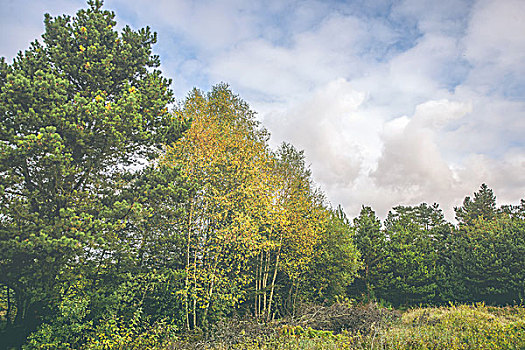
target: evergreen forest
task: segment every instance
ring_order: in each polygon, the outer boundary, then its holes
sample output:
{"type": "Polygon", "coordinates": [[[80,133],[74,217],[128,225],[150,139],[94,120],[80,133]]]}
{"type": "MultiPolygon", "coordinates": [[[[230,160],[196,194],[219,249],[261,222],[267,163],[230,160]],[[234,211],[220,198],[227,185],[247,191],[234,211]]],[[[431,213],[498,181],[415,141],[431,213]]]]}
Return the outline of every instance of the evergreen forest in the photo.
{"type": "Polygon", "coordinates": [[[10,63],[0,59],[0,349],[164,349],[195,348],[311,349],[462,348],[524,348],[525,340],[525,254],[525,202],[497,207],[494,191],[484,183],[455,210],[456,222],[447,221],[438,203],[393,207],[382,221],[370,206],[363,206],[358,217],[348,218],[340,206],[332,206],[314,181],[304,153],[287,142],[271,150],[268,131],[256,120],[254,110],[224,82],[206,91],[194,89],[183,99],[175,101],[169,80],[160,72],[160,58],[151,51],[158,38],[149,28],[116,30],[115,14],[103,8],[102,1],[92,0],[74,16],[44,17],[45,33],[10,63]]]}

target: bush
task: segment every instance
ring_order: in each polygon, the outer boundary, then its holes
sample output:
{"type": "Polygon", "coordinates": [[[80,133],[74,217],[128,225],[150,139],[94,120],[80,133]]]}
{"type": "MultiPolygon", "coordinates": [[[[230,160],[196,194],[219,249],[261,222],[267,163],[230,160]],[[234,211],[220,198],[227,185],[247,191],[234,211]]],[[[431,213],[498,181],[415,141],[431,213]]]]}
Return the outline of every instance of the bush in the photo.
{"type": "Polygon", "coordinates": [[[405,313],[398,324],[383,332],[374,339],[362,339],[370,348],[391,349],[496,349],[525,349],[525,310],[521,307],[493,308],[481,304],[472,306],[467,305],[436,308],[420,308],[411,310],[405,313]]]}
{"type": "Polygon", "coordinates": [[[84,349],[89,350],[129,349],[149,349],[162,348],[167,346],[169,340],[175,337],[176,327],[163,321],[157,322],[150,324],[147,319],[142,319],[142,312],[139,308],[134,314],[132,319],[127,320],[117,317],[112,317],[105,320],[96,328],[89,340],[84,349]]]}

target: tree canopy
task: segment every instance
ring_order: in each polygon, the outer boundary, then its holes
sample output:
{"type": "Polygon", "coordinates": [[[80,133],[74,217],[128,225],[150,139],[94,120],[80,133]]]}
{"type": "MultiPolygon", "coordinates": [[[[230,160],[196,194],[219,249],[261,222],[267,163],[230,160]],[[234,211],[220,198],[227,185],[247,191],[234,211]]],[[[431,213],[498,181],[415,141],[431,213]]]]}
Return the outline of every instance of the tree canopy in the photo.
{"type": "Polygon", "coordinates": [[[128,221],[138,210],[138,204],[122,197],[139,167],[156,156],[164,143],[174,140],[185,128],[167,112],[167,104],[173,101],[169,80],[163,77],[158,69],[160,62],[151,49],[157,38],[148,28],[134,31],[127,27],[119,34],[115,29],[114,13],[102,9],[102,1],[88,1],[89,8],[81,10],[74,16],[45,17],[45,31],[41,41],[34,41],[28,50],[19,53],[11,65],[2,61],[0,67],[0,113],[3,119],[0,128],[0,281],[14,297],[16,308],[15,324],[32,329],[54,312],[54,302],[59,296],[62,286],[89,266],[93,274],[118,259],[123,231],[128,221]]]}

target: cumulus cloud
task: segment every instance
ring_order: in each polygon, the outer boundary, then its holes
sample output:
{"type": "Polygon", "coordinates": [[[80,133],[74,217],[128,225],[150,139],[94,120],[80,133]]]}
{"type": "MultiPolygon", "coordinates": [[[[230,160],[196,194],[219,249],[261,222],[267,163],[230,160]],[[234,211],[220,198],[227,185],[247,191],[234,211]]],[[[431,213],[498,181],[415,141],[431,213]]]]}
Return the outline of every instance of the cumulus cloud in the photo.
{"type": "MultiPolygon", "coordinates": [[[[159,32],[159,43],[155,50],[161,55],[163,72],[174,79],[174,90],[180,99],[193,85],[205,89],[224,80],[259,113],[259,117],[272,134],[273,147],[285,140],[304,150],[315,177],[335,206],[341,202],[350,216],[358,215],[361,205],[370,205],[383,217],[392,206],[439,202],[450,220],[454,217],[453,208],[485,182],[494,189],[500,203],[516,203],[525,196],[525,140],[525,36],[525,3],[520,0],[447,0],[355,1],[279,0],[246,2],[241,0],[187,1],[106,0],[105,6],[117,12],[119,22],[137,28],[148,25],[159,32]]],[[[74,7],[84,6],[82,1],[5,1],[1,2],[2,30],[13,34],[0,40],[1,54],[10,57],[41,33],[43,12],[74,13],[74,7]]]]}
{"type": "Polygon", "coordinates": [[[371,141],[366,139],[365,132],[359,135],[354,131],[363,130],[364,124],[374,122],[369,120],[364,120],[363,115],[359,114],[359,109],[366,97],[364,93],[354,90],[351,85],[345,79],[337,79],[325,85],[291,107],[284,110],[268,113],[265,117],[264,122],[273,132],[273,143],[275,144],[281,141],[288,141],[305,150],[309,161],[312,165],[315,178],[324,185],[331,188],[350,186],[359,175],[365,151],[364,146],[371,141]]]}
{"type": "Polygon", "coordinates": [[[468,32],[464,39],[466,48],[465,52],[466,56],[473,64],[485,66],[490,65],[494,65],[499,68],[512,71],[522,71],[525,69],[522,64],[525,58],[525,40],[523,40],[523,34],[525,31],[525,22],[522,20],[525,15],[525,2],[518,0],[490,1],[483,0],[477,3],[474,9],[468,32]]]}
{"type": "Polygon", "coordinates": [[[461,118],[471,111],[471,105],[463,103],[444,100],[426,102],[417,106],[414,114],[411,119],[405,116],[387,122],[382,133],[383,145],[383,151],[378,161],[377,169],[370,174],[377,186],[386,188],[397,193],[397,197],[401,203],[415,203],[425,201],[443,203],[449,203],[451,199],[449,195],[457,190],[459,182],[450,166],[441,153],[436,137],[449,122],[461,118]]]}
{"type": "Polygon", "coordinates": [[[522,100],[525,95],[525,83],[523,77],[525,73],[525,41],[522,34],[525,30],[525,23],[522,19],[525,15],[525,5],[523,1],[506,0],[502,1],[479,1],[473,9],[471,21],[466,35],[462,39],[465,49],[464,54],[473,68],[465,82],[469,86],[480,95],[499,95],[505,98],[522,100]]]}
{"type": "Polygon", "coordinates": [[[285,44],[277,44],[269,40],[261,38],[244,41],[238,45],[213,57],[210,61],[209,71],[211,79],[220,80],[226,80],[239,88],[253,93],[253,98],[258,98],[256,92],[260,93],[262,98],[279,101],[300,98],[327,83],[340,77],[345,77],[348,73],[348,66],[356,70],[363,64],[354,58],[354,45],[361,31],[360,21],[353,17],[346,17],[338,15],[329,15],[308,31],[294,33],[285,44]]]}

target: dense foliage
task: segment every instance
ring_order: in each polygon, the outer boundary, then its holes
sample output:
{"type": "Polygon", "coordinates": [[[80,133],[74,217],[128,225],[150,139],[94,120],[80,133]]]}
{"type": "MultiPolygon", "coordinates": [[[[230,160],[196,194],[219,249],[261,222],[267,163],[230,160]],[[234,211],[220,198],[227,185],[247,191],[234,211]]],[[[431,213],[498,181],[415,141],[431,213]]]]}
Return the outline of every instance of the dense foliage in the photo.
{"type": "MultiPolygon", "coordinates": [[[[55,18],[46,15],[43,42],[34,41],[29,49],[17,56],[12,64],[0,63],[0,211],[0,282],[2,286],[5,330],[2,337],[24,335],[51,321],[51,334],[69,336],[74,343],[82,343],[88,335],[82,330],[91,323],[95,328],[101,319],[109,315],[131,317],[139,309],[135,307],[123,310],[123,306],[145,298],[140,295],[162,276],[147,273],[156,266],[143,267],[149,247],[159,252],[166,246],[155,244],[159,234],[165,236],[172,226],[166,230],[155,219],[147,220],[157,208],[157,198],[148,197],[147,189],[158,181],[168,189],[177,177],[171,170],[163,172],[145,167],[139,163],[155,158],[165,143],[178,137],[185,128],[167,112],[166,106],[173,100],[168,81],[157,69],[160,60],[150,52],[157,37],[147,28],[136,32],[127,27],[120,34],[115,31],[114,14],[101,9],[101,1],[90,1],[88,10],[79,10],[76,17],[63,16],[55,18]]],[[[168,198],[178,195],[178,189],[161,193],[168,198]]],[[[159,209],[159,215],[173,215],[159,209]]]]}
{"type": "Polygon", "coordinates": [[[367,299],[373,296],[396,306],[406,306],[424,304],[440,305],[450,302],[484,302],[496,305],[518,304],[523,302],[525,294],[525,279],[523,271],[525,264],[525,224],[524,215],[525,201],[521,201],[520,205],[497,208],[495,195],[484,183],[472,199],[466,197],[462,206],[455,208],[458,222],[457,227],[447,222],[437,204],[430,206],[424,203],[414,207],[398,206],[390,211],[381,229],[379,220],[371,209],[365,207],[354,221],[356,247],[363,253],[365,268],[350,291],[355,297],[367,299]]]}
{"type": "MultiPolygon", "coordinates": [[[[383,324],[383,309],[347,308],[356,299],[403,307],[423,304],[440,305],[452,302],[483,302],[496,305],[521,303],[525,296],[525,203],[497,208],[495,194],[484,184],[456,210],[457,226],[446,221],[438,205],[395,206],[382,223],[371,207],[363,207],[359,217],[350,220],[340,206],[334,210],[314,183],[303,152],[285,142],[275,151],[268,146],[269,133],[258,123],[251,108],[225,84],[219,84],[206,93],[196,89],[176,105],[168,81],[158,69],[161,61],[151,52],[157,36],[147,28],[135,31],[127,27],[117,33],[114,13],[102,9],[102,1],[89,0],[89,7],[73,16],[45,17],[45,34],[10,64],[0,60],[0,346],[47,349],[77,349],[147,348],[168,346],[183,335],[206,339],[228,320],[251,318],[255,328],[290,320],[281,333],[307,342],[320,338],[334,341],[334,336],[358,318],[380,317],[370,324],[383,324]],[[345,310],[337,320],[321,314],[345,310]],[[297,322],[298,318],[312,320],[308,325],[297,322]],[[303,310],[316,310],[311,316],[303,310]]],[[[500,328],[488,326],[487,332],[514,332],[523,339],[519,329],[502,323],[500,328]]],[[[386,335],[392,340],[411,336],[408,325],[402,333],[386,335]]],[[[354,334],[342,342],[369,341],[354,334]]],[[[370,327],[362,327],[359,334],[370,333],[370,327]]],[[[439,318],[436,324],[450,324],[439,318]]]]}

